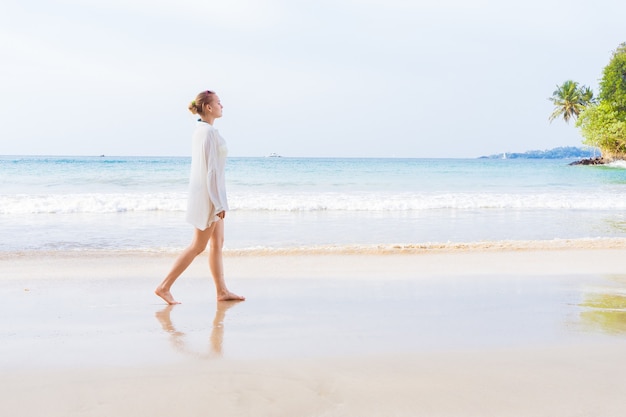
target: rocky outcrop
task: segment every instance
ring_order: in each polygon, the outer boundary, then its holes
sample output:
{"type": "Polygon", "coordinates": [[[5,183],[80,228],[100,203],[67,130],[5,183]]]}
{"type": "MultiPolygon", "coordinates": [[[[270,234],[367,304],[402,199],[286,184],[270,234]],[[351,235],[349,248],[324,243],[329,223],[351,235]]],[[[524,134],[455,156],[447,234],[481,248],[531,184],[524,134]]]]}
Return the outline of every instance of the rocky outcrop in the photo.
{"type": "Polygon", "coordinates": [[[605,158],[599,157],[595,157],[591,158],[587,158],[580,160],[572,162],[568,165],[603,165],[609,162],[604,159],[605,158]]]}

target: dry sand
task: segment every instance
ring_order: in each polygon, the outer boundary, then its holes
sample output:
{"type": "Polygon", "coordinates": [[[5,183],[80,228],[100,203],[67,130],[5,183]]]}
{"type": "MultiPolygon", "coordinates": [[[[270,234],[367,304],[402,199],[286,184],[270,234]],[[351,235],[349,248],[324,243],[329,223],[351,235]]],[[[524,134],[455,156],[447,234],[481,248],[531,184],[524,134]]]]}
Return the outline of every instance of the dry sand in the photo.
{"type": "Polygon", "coordinates": [[[229,253],[225,259],[230,289],[248,296],[244,303],[216,303],[204,256],[197,259],[172,290],[184,304],[169,308],[151,293],[176,255],[141,253],[16,253],[0,255],[0,285],[2,328],[0,332],[0,416],[563,416],[621,416],[626,402],[626,280],[623,242],[598,245],[580,241],[563,244],[499,244],[438,248],[415,247],[292,251],[288,253],[229,253]]]}

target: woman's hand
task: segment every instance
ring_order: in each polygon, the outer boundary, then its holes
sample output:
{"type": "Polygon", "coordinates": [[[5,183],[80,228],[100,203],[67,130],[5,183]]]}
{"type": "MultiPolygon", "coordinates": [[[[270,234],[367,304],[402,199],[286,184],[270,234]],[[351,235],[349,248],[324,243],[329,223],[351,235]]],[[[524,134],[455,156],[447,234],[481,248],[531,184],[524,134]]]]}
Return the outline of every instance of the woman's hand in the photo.
{"type": "Polygon", "coordinates": [[[224,219],[225,217],[226,212],[224,211],[222,211],[216,214],[220,219],[224,219]]]}

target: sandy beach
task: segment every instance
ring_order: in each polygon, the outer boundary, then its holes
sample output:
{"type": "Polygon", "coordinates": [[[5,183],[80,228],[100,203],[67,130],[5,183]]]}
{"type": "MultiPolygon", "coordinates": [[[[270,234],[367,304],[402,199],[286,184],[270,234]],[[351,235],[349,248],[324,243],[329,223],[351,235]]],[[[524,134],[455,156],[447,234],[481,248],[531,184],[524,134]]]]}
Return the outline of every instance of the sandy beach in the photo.
{"type": "Polygon", "coordinates": [[[225,268],[231,289],[248,297],[243,303],[216,303],[205,257],[199,257],[172,290],[182,304],[169,308],[151,292],[170,265],[176,254],[140,252],[29,252],[0,254],[2,310],[0,357],[0,415],[15,416],[445,416],[622,416],[626,387],[626,273],[623,262],[626,245],[623,240],[520,242],[316,249],[226,253],[225,268]]]}

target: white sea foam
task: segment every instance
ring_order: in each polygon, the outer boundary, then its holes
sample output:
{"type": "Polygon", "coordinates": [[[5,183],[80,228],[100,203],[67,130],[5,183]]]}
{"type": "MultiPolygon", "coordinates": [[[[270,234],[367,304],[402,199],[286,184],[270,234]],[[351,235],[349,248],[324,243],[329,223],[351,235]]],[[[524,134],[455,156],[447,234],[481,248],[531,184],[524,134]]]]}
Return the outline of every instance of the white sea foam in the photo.
{"type": "MultiPolygon", "coordinates": [[[[252,211],[302,212],[321,211],[335,211],[378,212],[382,211],[401,212],[421,210],[453,209],[464,210],[497,209],[537,209],[626,210],[626,199],[623,194],[601,193],[459,193],[432,193],[378,192],[343,193],[315,192],[303,193],[231,193],[229,200],[231,210],[252,211]]],[[[158,211],[173,212],[184,211],[186,207],[186,193],[114,193],[108,194],[86,193],[84,194],[43,194],[31,195],[21,194],[0,196],[0,215],[51,213],[113,213],[158,211]]]]}
{"type": "Polygon", "coordinates": [[[617,168],[626,169],[626,161],[624,160],[616,160],[606,165],[610,167],[617,168]]]}
{"type": "Polygon", "coordinates": [[[129,194],[57,194],[29,195],[21,194],[0,196],[0,214],[33,214],[56,213],[114,213],[144,211],[180,211],[185,209],[185,194],[129,194]]]}
{"type": "Polygon", "coordinates": [[[500,193],[443,193],[439,194],[364,192],[351,194],[337,193],[267,194],[263,193],[232,196],[231,208],[241,210],[302,211],[404,211],[448,209],[603,209],[609,210],[626,209],[626,199],[623,195],[602,193],[538,193],[534,194],[500,193]]]}

